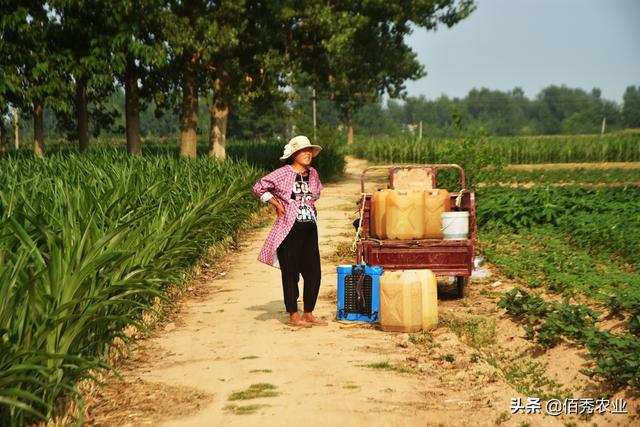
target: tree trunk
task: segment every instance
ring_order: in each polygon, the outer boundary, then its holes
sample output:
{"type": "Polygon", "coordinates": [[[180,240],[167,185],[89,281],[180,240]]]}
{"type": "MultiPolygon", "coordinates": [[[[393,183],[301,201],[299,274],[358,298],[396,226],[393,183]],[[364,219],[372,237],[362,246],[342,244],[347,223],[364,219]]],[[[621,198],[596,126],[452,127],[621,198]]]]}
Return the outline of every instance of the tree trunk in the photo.
{"type": "Polygon", "coordinates": [[[192,158],[196,158],[197,140],[198,106],[198,91],[196,77],[195,73],[191,66],[187,66],[185,73],[183,84],[183,99],[181,115],[181,127],[180,150],[180,156],[192,158]]]}
{"type": "Polygon", "coordinates": [[[86,88],[85,82],[81,79],[76,80],[76,98],[77,106],[76,104],[77,120],[77,129],[79,144],[79,149],[81,153],[85,152],[87,150],[89,143],[88,118],[86,88]]]}
{"type": "Polygon", "coordinates": [[[229,108],[226,102],[214,96],[210,110],[211,118],[211,123],[209,139],[209,156],[223,161],[226,157],[226,136],[229,112],[229,108]]]}
{"type": "Polygon", "coordinates": [[[137,81],[138,80],[137,71],[135,63],[132,60],[128,62],[125,72],[125,109],[126,129],[127,149],[129,154],[140,155],[142,154],[140,135],[139,95],[139,91],[137,81]]]}
{"type": "Polygon", "coordinates": [[[8,142],[8,141],[6,137],[5,128],[5,124],[4,119],[1,115],[0,118],[0,155],[2,155],[2,157],[7,157],[8,147],[7,148],[8,142]]]}
{"type": "Polygon", "coordinates": [[[34,101],[34,117],[33,115],[34,122],[34,154],[37,156],[43,156],[45,147],[44,140],[44,103],[41,101],[34,101]]]}
{"type": "Polygon", "coordinates": [[[349,145],[354,143],[354,131],[353,126],[352,115],[351,111],[348,111],[345,116],[346,124],[348,133],[347,137],[347,141],[349,145]]]}
{"type": "Polygon", "coordinates": [[[19,114],[20,114],[18,109],[14,109],[13,114],[14,112],[14,116],[13,118],[14,122],[15,144],[15,150],[18,151],[20,147],[20,125],[19,114]]]}

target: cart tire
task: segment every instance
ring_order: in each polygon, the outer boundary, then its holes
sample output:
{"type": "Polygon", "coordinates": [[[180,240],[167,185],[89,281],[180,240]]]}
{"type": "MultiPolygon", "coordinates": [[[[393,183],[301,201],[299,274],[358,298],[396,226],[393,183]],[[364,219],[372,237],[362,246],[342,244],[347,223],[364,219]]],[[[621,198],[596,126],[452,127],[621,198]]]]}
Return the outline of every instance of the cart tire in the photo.
{"type": "Polygon", "coordinates": [[[456,276],[456,296],[459,300],[465,297],[467,293],[467,286],[469,282],[469,277],[467,276],[456,276]]]}

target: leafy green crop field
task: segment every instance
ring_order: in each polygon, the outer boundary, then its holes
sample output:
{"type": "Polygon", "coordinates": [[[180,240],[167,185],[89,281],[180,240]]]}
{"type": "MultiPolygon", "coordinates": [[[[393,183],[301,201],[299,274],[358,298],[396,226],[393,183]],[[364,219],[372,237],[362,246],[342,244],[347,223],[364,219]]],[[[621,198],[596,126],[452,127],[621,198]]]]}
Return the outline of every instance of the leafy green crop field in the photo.
{"type": "Polygon", "coordinates": [[[551,184],[568,185],[627,184],[634,183],[640,185],[640,168],[626,168],[596,169],[578,168],[576,169],[544,169],[528,171],[522,170],[504,169],[486,177],[485,185],[491,185],[500,184],[514,186],[525,185],[543,186],[551,184]]]}
{"type": "Polygon", "coordinates": [[[486,229],[501,229],[509,231],[536,229],[544,225],[556,226],[558,232],[578,246],[588,248],[595,252],[608,252],[624,260],[636,268],[640,268],[640,194],[640,187],[629,186],[625,187],[589,189],[572,187],[566,188],[540,188],[526,189],[486,188],[479,191],[477,197],[478,224],[486,229]]]}
{"type": "Polygon", "coordinates": [[[74,387],[77,381],[106,366],[104,362],[115,337],[122,337],[123,327],[132,324],[144,329],[141,318],[143,312],[152,310],[155,297],[163,298],[168,287],[182,284],[191,268],[214,245],[222,244],[235,236],[239,227],[261,203],[249,191],[262,172],[244,162],[218,162],[205,158],[189,161],[166,155],[132,157],[113,147],[95,148],[86,156],[63,152],[40,159],[18,159],[0,160],[0,329],[0,425],[23,425],[51,415],[56,399],[62,396],[77,396],[74,387]]]}
{"type": "Polygon", "coordinates": [[[582,373],[600,379],[611,391],[625,386],[640,387],[640,267],[640,187],[624,187],[589,189],[575,187],[518,189],[512,188],[483,188],[478,191],[477,204],[483,254],[502,274],[531,289],[539,288],[563,296],[563,302],[548,301],[519,287],[503,295],[499,303],[514,319],[522,323],[527,337],[547,349],[564,340],[585,347],[588,353],[587,358],[593,360],[593,366],[582,373]],[[606,321],[615,318],[622,326],[606,327],[606,321]]]}
{"type": "Polygon", "coordinates": [[[502,296],[498,306],[505,309],[509,315],[523,323],[527,338],[534,340],[543,348],[550,348],[565,340],[585,347],[588,351],[587,358],[594,361],[594,367],[580,370],[583,374],[603,380],[611,391],[628,385],[636,389],[640,389],[640,324],[637,317],[627,323],[627,331],[613,331],[599,326],[603,314],[582,304],[572,304],[567,297],[561,302],[550,302],[517,287],[502,296]]]}

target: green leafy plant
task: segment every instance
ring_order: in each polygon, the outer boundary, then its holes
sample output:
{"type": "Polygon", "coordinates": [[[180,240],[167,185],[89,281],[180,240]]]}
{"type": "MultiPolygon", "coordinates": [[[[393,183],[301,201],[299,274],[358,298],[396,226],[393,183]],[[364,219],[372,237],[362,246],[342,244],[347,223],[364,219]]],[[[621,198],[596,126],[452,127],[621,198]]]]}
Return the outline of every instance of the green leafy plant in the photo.
{"type": "Polygon", "coordinates": [[[581,370],[587,375],[601,378],[614,390],[627,385],[636,388],[640,388],[640,340],[631,333],[621,334],[598,328],[599,313],[582,304],[570,304],[566,299],[561,302],[548,302],[519,288],[515,288],[504,294],[499,303],[500,307],[504,309],[517,320],[523,321],[527,338],[535,341],[543,347],[552,347],[563,339],[585,346],[589,350],[588,358],[594,360],[594,368],[581,370]]]}
{"type": "Polygon", "coordinates": [[[205,158],[187,162],[167,155],[132,157],[114,147],[93,147],[87,156],[64,151],[35,161],[27,158],[0,160],[0,330],[0,425],[24,425],[39,419],[49,419],[54,413],[54,404],[58,398],[80,398],[74,387],[78,380],[91,377],[94,372],[109,368],[105,362],[116,338],[128,341],[122,330],[130,324],[144,330],[143,313],[154,313],[156,299],[166,300],[165,292],[173,286],[182,286],[197,261],[206,255],[211,247],[221,247],[233,241],[241,225],[261,205],[249,190],[261,172],[244,162],[218,162],[205,158]]]}

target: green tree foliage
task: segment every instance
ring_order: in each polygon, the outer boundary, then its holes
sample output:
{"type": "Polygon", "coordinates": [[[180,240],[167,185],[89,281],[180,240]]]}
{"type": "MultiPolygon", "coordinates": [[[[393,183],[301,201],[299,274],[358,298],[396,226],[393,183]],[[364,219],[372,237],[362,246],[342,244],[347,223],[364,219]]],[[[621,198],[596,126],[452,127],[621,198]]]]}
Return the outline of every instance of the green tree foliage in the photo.
{"type": "Polygon", "coordinates": [[[0,100],[2,104],[0,113],[6,113],[8,103],[19,108],[33,117],[34,152],[38,155],[42,155],[44,151],[44,110],[47,105],[59,112],[68,112],[68,105],[64,101],[68,87],[62,73],[63,67],[63,59],[56,45],[50,40],[56,40],[60,32],[59,18],[45,1],[32,0],[30,1],[5,1],[2,5],[2,41],[1,45],[3,78],[0,84],[0,100]]]}
{"type": "Polygon", "coordinates": [[[64,62],[64,71],[69,85],[73,87],[68,102],[71,107],[68,111],[73,114],[60,115],[61,127],[70,134],[70,139],[78,139],[80,151],[84,152],[87,148],[92,127],[95,136],[102,127],[112,124],[116,111],[106,108],[105,101],[114,90],[114,82],[113,71],[108,60],[108,50],[96,43],[103,28],[99,25],[87,25],[87,23],[100,23],[105,11],[101,2],[95,2],[89,8],[84,0],[52,0],[47,3],[54,9],[60,23],[60,30],[55,43],[64,62]],[[90,111],[89,105],[94,105],[90,111]]]}
{"type": "Polygon", "coordinates": [[[289,66],[286,31],[291,26],[289,11],[291,6],[304,7],[305,3],[245,1],[235,2],[236,8],[225,8],[224,13],[216,13],[215,18],[218,23],[220,43],[210,45],[205,54],[211,99],[209,108],[210,114],[209,148],[208,155],[223,160],[226,156],[226,136],[230,112],[237,108],[239,113],[250,113],[239,120],[240,114],[235,114],[235,124],[239,125],[241,120],[250,128],[272,130],[282,126],[284,103],[287,97],[280,89],[287,84],[286,75],[289,66]],[[272,123],[268,123],[272,117],[280,117],[272,123]]]}
{"type": "Polygon", "coordinates": [[[622,120],[625,126],[629,128],[640,128],[640,86],[628,86],[623,97],[624,102],[622,110],[622,120]]]}
{"type": "Polygon", "coordinates": [[[293,55],[302,72],[300,83],[328,91],[341,114],[348,129],[348,141],[353,143],[353,115],[362,105],[370,104],[386,93],[393,98],[404,95],[404,82],[408,79],[418,79],[426,74],[424,68],[417,60],[416,55],[405,42],[405,37],[412,32],[412,25],[434,30],[440,23],[450,27],[469,15],[474,8],[472,0],[415,0],[400,3],[379,0],[335,3],[311,2],[293,28],[296,42],[293,46],[293,55]]]}
{"type": "Polygon", "coordinates": [[[102,7],[101,20],[90,24],[101,25],[101,30],[91,45],[104,50],[106,59],[110,64],[117,79],[125,90],[125,121],[128,153],[137,154],[143,153],[140,138],[140,120],[141,100],[149,99],[152,86],[151,82],[161,66],[167,61],[167,47],[161,36],[164,3],[159,0],[141,0],[134,2],[128,0],[99,1],[97,3],[102,7]]]}
{"type": "Polygon", "coordinates": [[[600,89],[593,89],[590,94],[580,89],[571,89],[564,86],[549,86],[541,91],[537,98],[535,113],[536,124],[538,133],[544,134],[565,133],[574,132],[578,129],[584,129],[588,132],[597,132],[600,128],[600,123],[602,119],[602,115],[606,108],[600,97],[600,89]]]}
{"type": "MultiPolygon", "coordinates": [[[[628,117],[633,117],[634,88],[627,89],[628,96],[622,108],[614,102],[602,98],[599,89],[595,88],[590,92],[579,89],[553,85],[543,89],[534,99],[527,98],[519,87],[505,92],[485,88],[473,89],[462,99],[442,96],[434,100],[429,100],[424,97],[408,97],[401,103],[397,100],[388,100],[386,114],[399,123],[406,132],[422,121],[424,136],[454,136],[453,115],[459,115],[462,127],[467,130],[481,130],[488,135],[508,135],[600,133],[603,119],[606,119],[606,131],[618,130],[624,127],[633,127],[633,122],[625,122],[623,116],[625,108],[631,112],[628,117]]],[[[395,128],[390,128],[382,134],[393,134],[395,128]]]]}
{"type": "MultiPolygon", "coordinates": [[[[484,88],[474,89],[463,99],[442,96],[436,99],[404,97],[404,81],[424,75],[425,70],[404,40],[415,26],[433,30],[439,25],[453,26],[474,9],[472,0],[361,1],[330,3],[318,0],[267,2],[249,0],[213,2],[201,0],[176,1],[82,0],[0,0],[0,111],[7,129],[11,111],[21,110],[23,130],[36,141],[37,153],[43,150],[45,137],[77,139],[83,151],[90,135],[107,135],[125,131],[130,153],[141,153],[140,136],[175,137],[179,129],[188,129],[192,142],[208,134],[210,155],[223,158],[226,137],[247,138],[279,136],[285,138],[294,132],[312,133],[311,88],[316,89],[318,127],[360,129],[363,135],[391,135],[416,131],[421,122],[424,136],[454,136],[453,117],[458,114],[463,130],[476,130],[488,135],[516,135],[599,132],[605,118],[607,131],[640,126],[640,87],[629,86],[622,106],[602,98],[599,89],[585,90],[551,85],[530,100],[519,87],[507,92],[484,88]],[[380,100],[392,97],[383,107],[380,100]]],[[[196,155],[192,147],[184,151],[196,155]]]]}

